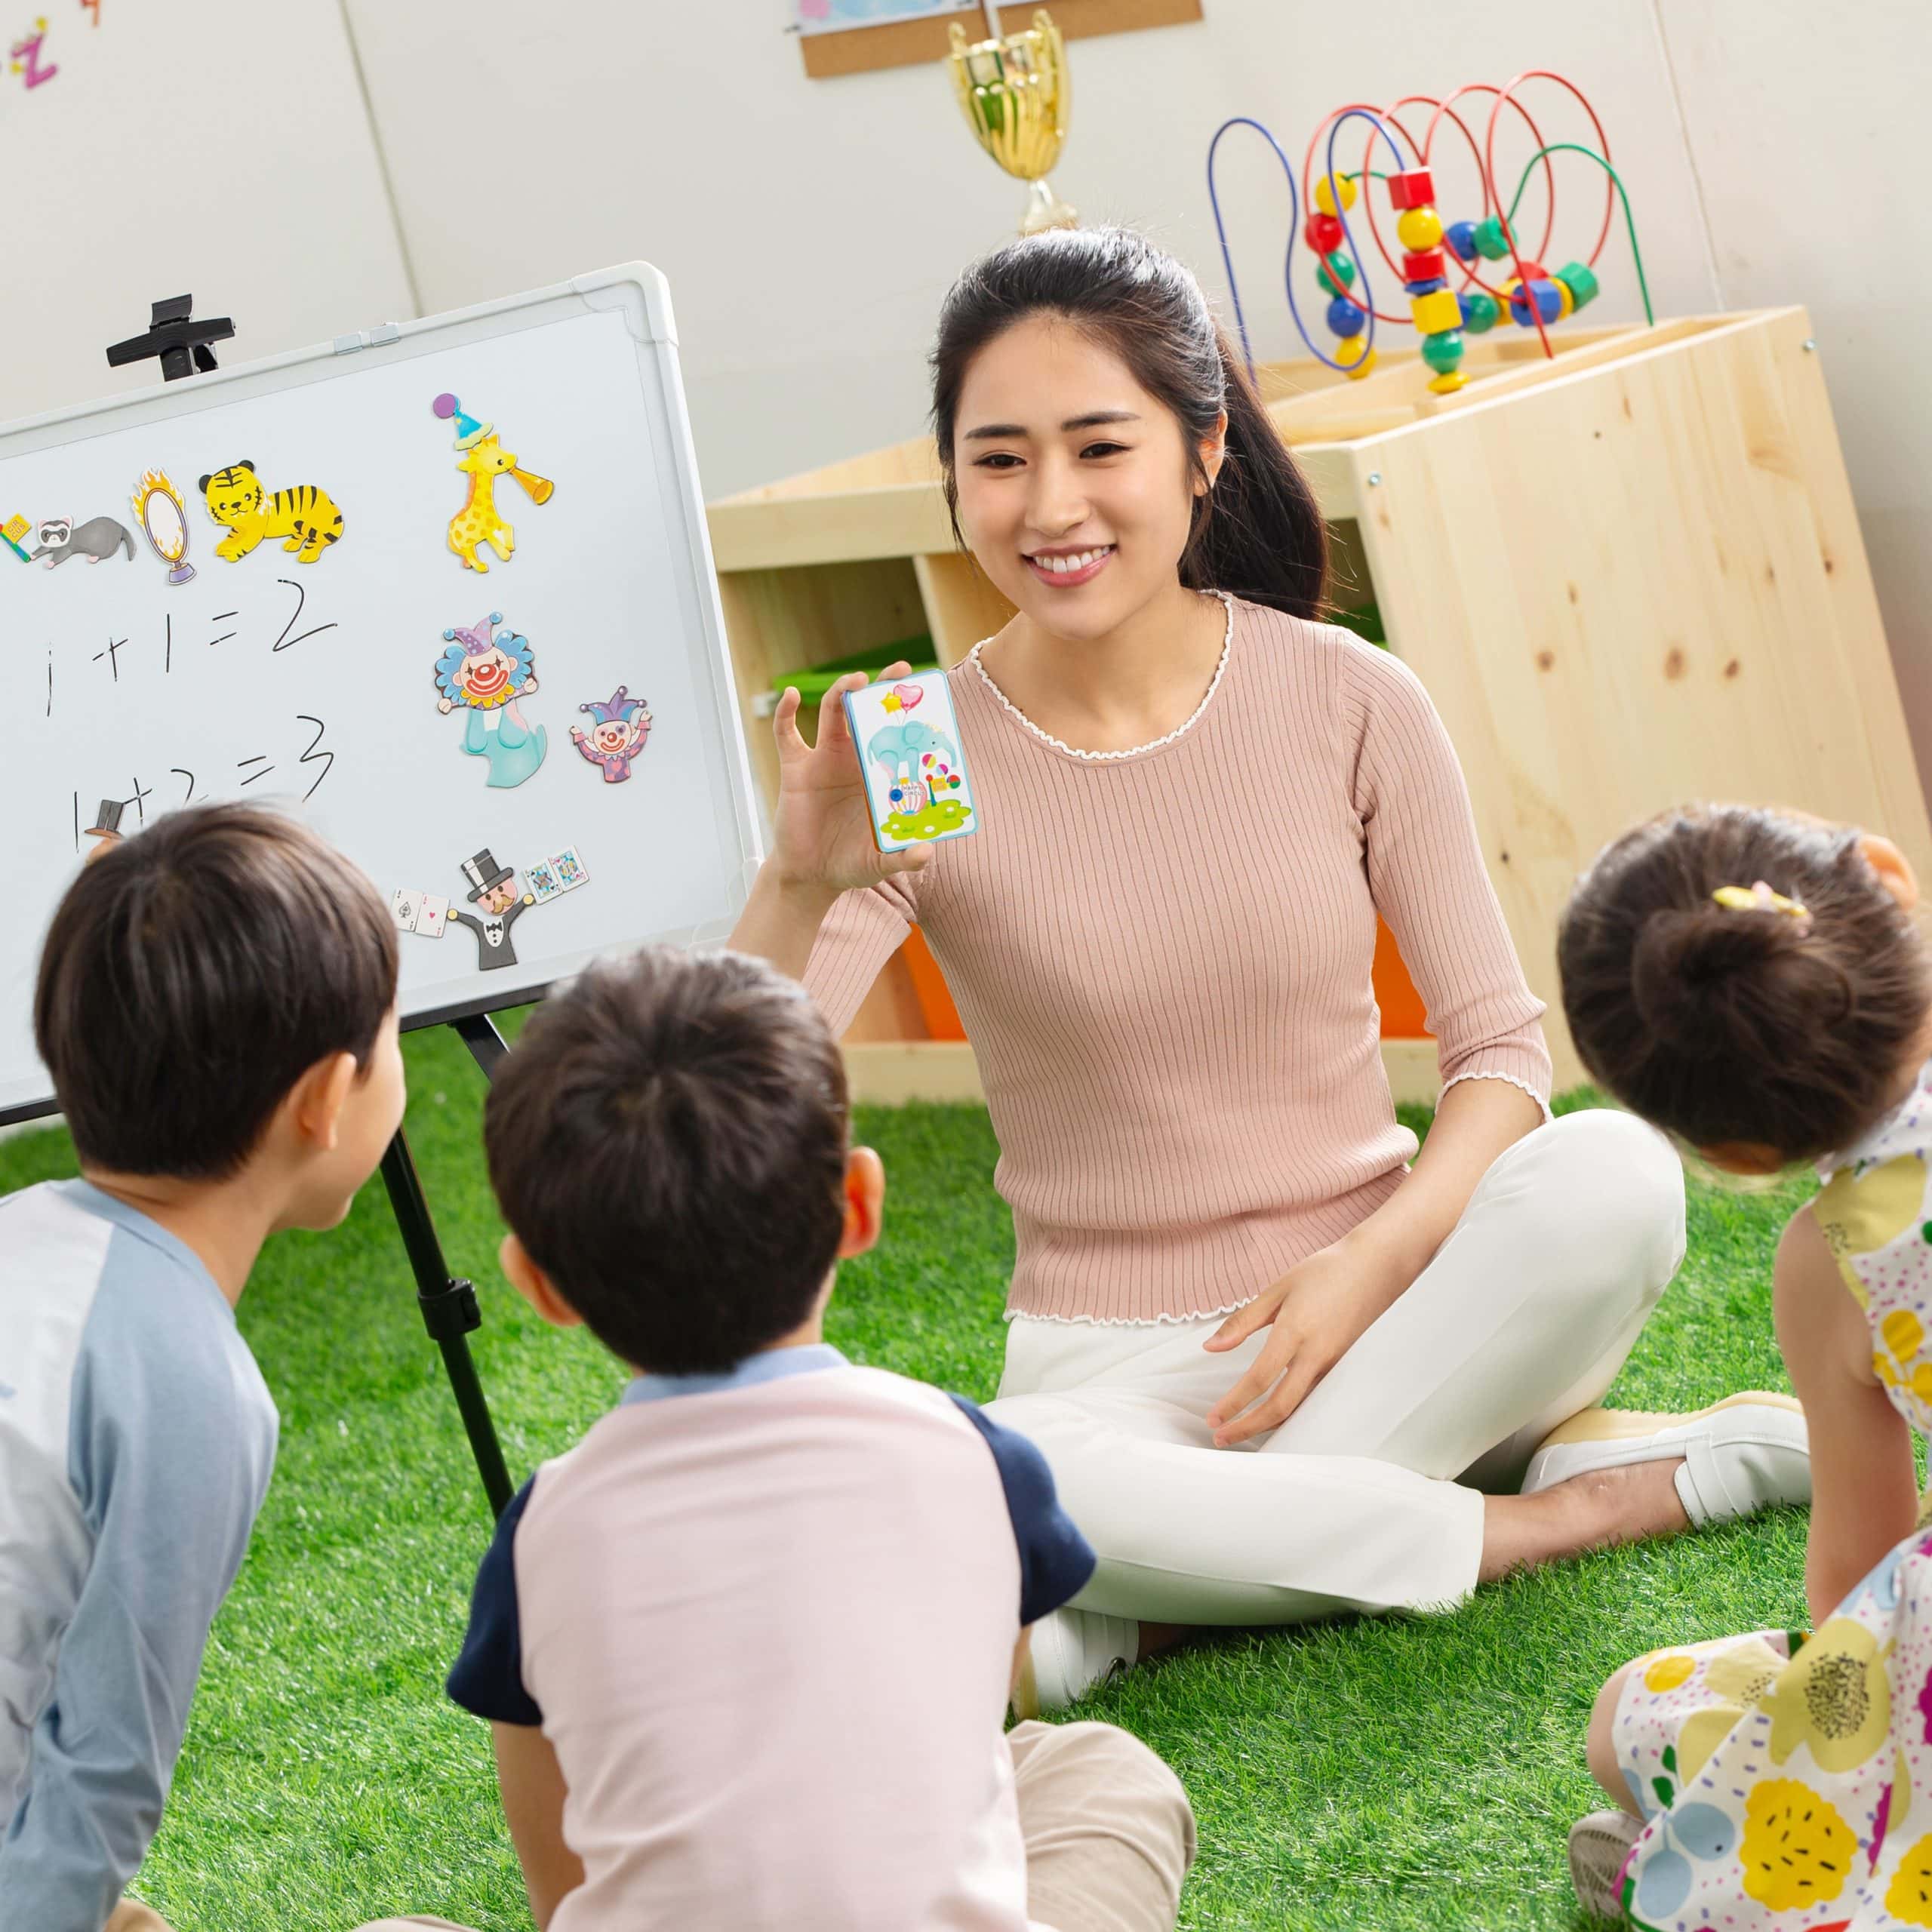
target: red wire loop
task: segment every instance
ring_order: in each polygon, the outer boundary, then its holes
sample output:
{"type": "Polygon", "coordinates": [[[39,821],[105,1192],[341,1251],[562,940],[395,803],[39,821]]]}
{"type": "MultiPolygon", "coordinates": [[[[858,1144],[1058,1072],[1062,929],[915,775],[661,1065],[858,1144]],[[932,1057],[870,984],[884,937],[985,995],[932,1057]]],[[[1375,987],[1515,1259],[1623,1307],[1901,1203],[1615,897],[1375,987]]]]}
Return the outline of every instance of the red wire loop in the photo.
{"type": "MultiPolygon", "coordinates": [[[[1566,77],[1552,70],[1531,69],[1519,74],[1501,88],[1487,82],[1465,83],[1441,98],[1412,94],[1381,108],[1364,103],[1350,103],[1330,111],[1312,132],[1304,158],[1302,205],[1312,211],[1316,149],[1329,126],[1346,115],[1360,111],[1375,116],[1407,146],[1420,168],[1428,168],[1438,128],[1446,115],[1461,133],[1477,165],[1482,220],[1494,214],[1503,218],[1513,266],[1546,357],[1555,355],[1540,310],[1527,291],[1527,266],[1546,263],[1556,221],[1557,195],[1553,166],[1541,128],[1515,94],[1527,82],[1549,82],[1567,91],[1587,115],[1603,160],[1611,159],[1607,136],[1588,95],[1566,77]],[[1497,123],[1506,106],[1521,118],[1542,161],[1546,197],[1545,225],[1540,242],[1527,258],[1520,248],[1515,221],[1509,220],[1494,166],[1497,123]],[[1494,96],[1481,143],[1454,104],[1466,96],[1480,94],[1494,96]],[[1415,106],[1432,110],[1420,142],[1398,118],[1400,110],[1415,106]]],[[[1401,267],[1381,232],[1370,188],[1377,131],[1371,128],[1366,140],[1360,177],[1361,210],[1377,252],[1398,285],[1403,279],[1401,267]]],[[[1585,263],[1593,268],[1602,254],[1615,215],[1615,187],[1606,176],[1603,221],[1585,263]]],[[[1466,264],[1457,259],[1460,294],[1473,286],[1494,297],[1507,310],[1500,287],[1484,280],[1477,259],[1466,264]]],[[[1372,312],[1378,321],[1408,326],[1410,316],[1373,309],[1337,282],[1340,298],[1364,315],[1372,312]]]]}

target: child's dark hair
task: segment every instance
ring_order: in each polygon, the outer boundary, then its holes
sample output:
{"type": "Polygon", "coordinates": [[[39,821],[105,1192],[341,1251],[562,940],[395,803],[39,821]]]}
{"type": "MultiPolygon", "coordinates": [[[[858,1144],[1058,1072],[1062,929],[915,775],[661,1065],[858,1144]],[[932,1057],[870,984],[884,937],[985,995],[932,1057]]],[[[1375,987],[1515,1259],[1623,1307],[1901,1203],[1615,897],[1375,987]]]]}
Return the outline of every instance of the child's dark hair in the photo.
{"type": "Polygon", "coordinates": [[[1915,927],[1861,853],[1860,833],[1755,808],[1685,808],[1629,832],[1602,853],[1577,886],[1558,930],[1558,952],[1566,1017],[1579,1054],[1593,1077],[1637,1113],[1699,1148],[1756,1143],[1793,1161],[1846,1150],[1882,1118],[1932,1004],[1932,976],[1915,927]],[[1726,886],[1751,890],[1761,881],[1804,911],[1726,906],[1712,896],[1726,886]]]}
{"type": "Polygon", "coordinates": [[[115,1172],[198,1180],[227,1179],[244,1166],[277,1108],[303,1073],[330,1054],[349,1053],[367,1072],[375,1041],[395,999],[398,956],[394,921],[371,884],[353,863],[313,832],[270,808],[212,804],[172,811],[83,868],[57,908],[42,955],[34,1007],[35,1037],[82,1164],[115,1172]]]}
{"type": "Polygon", "coordinates": [[[1301,617],[1318,617],[1324,606],[1327,552],[1326,526],[1315,497],[1214,318],[1195,278],[1176,260],[1134,231],[1106,227],[1052,231],[1006,245],[978,260],[958,278],[943,302],[934,357],[933,418],[954,533],[959,537],[954,445],[958,405],[967,371],[976,354],[1007,329],[1036,312],[1060,315],[1119,357],[1142,386],[1177,417],[1195,474],[1204,478],[1197,448],[1226,410],[1226,458],[1214,487],[1197,497],[1180,578],[1191,589],[1226,592],[1301,617]]]}
{"type": "Polygon", "coordinates": [[[485,1109],[485,1138],[491,1180],[505,1219],[530,1255],[600,1340],[626,1362],[661,1374],[723,1372],[797,1327],[808,1315],[840,1245],[849,1118],[844,1063],[828,1027],[804,989],[761,961],[731,952],[697,955],[653,948],[623,964],[592,967],[534,1014],[494,1083],[485,1109]]]}

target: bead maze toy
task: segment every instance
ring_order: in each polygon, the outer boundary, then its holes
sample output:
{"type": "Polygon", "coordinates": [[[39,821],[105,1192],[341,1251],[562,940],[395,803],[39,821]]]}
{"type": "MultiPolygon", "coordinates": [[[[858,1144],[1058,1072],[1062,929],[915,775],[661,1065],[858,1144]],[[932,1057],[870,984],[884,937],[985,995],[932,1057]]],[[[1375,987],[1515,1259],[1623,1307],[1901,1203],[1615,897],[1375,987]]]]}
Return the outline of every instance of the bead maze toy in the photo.
{"type": "Polygon", "coordinates": [[[1376,367],[1377,324],[1414,328],[1434,394],[1447,398],[1465,386],[1465,336],[1486,334],[1507,313],[1515,325],[1535,331],[1545,356],[1554,357],[1549,329],[1595,300],[1600,291],[1596,272],[1620,201],[1647,323],[1655,323],[1627,193],[1611,161],[1608,140],[1587,96],[1562,75],[1538,69],[1519,74],[1503,86],[1469,82],[1441,97],[1410,94],[1383,108],[1353,103],[1331,111],[1310,134],[1300,179],[1272,133],[1257,119],[1236,115],[1218,128],[1208,150],[1208,187],[1238,332],[1251,375],[1255,368],[1214,172],[1220,141],[1235,127],[1252,128],[1269,143],[1288,180],[1292,213],[1284,261],[1284,288],[1296,328],[1315,357],[1355,380],[1376,367]],[[1560,152],[1582,155],[1605,175],[1604,214],[1589,252],[1552,271],[1545,267],[1558,218],[1553,157],[1560,152]],[[1436,137],[1446,119],[1462,134],[1475,161],[1479,199],[1475,212],[1446,223],[1438,211],[1433,160],[1436,137]],[[1518,91],[1537,81],[1565,89],[1587,117],[1596,143],[1546,140],[1518,91]],[[1299,239],[1315,254],[1315,285],[1326,302],[1324,320],[1332,343],[1324,350],[1303,320],[1294,285],[1294,254],[1299,239]],[[1497,170],[1497,134],[1507,109],[1535,145],[1506,205],[1497,170]],[[1358,208],[1375,251],[1407,298],[1407,315],[1377,307],[1366,259],[1349,217],[1358,208]],[[1524,194],[1539,165],[1543,172],[1545,209],[1540,238],[1531,248],[1517,223],[1524,194]],[[1367,124],[1366,145],[1358,169],[1337,166],[1337,142],[1349,122],[1367,124]],[[1370,182],[1384,183],[1399,252],[1392,251],[1377,217],[1370,182]],[[1480,140],[1456,103],[1480,94],[1494,97],[1480,140]],[[1413,122],[1428,114],[1419,139],[1401,118],[1406,110],[1413,122]]]}

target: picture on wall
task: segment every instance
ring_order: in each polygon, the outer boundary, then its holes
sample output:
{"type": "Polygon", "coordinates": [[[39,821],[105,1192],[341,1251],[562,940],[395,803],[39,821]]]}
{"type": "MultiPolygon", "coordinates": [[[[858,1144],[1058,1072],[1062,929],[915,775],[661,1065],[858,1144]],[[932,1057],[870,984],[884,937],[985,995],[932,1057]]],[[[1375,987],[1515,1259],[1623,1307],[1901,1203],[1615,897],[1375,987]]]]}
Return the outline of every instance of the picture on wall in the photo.
{"type": "Polygon", "coordinates": [[[793,0],[794,19],[799,31],[808,35],[881,25],[918,18],[983,12],[977,0],[962,5],[960,0],[793,0]]]}

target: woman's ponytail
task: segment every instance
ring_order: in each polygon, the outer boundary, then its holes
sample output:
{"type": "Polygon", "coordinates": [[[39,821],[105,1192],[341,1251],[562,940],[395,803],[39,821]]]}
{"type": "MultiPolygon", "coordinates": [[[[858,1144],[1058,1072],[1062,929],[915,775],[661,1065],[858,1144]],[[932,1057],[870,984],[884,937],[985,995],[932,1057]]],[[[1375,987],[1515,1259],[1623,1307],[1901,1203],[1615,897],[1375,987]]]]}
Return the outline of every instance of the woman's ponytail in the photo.
{"type": "Polygon", "coordinates": [[[1219,590],[1304,618],[1319,618],[1324,610],[1327,568],[1327,526],[1310,485],[1287,449],[1223,334],[1214,329],[1227,421],[1225,459],[1213,489],[1203,497],[1180,567],[1181,581],[1191,589],[1219,590]]]}
{"type": "Polygon", "coordinates": [[[934,357],[934,421],[947,499],[958,535],[954,436],[958,398],[971,361],[988,343],[1031,313],[1061,314],[1106,345],[1180,421],[1191,460],[1226,411],[1226,458],[1214,488],[1198,497],[1180,574],[1188,588],[1230,593],[1307,619],[1323,611],[1327,550],[1326,526],[1313,494],[1216,324],[1198,282],[1179,263],[1132,230],[1098,228],[1054,231],[1006,245],[974,263],[957,280],[943,304],[934,357]]]}

